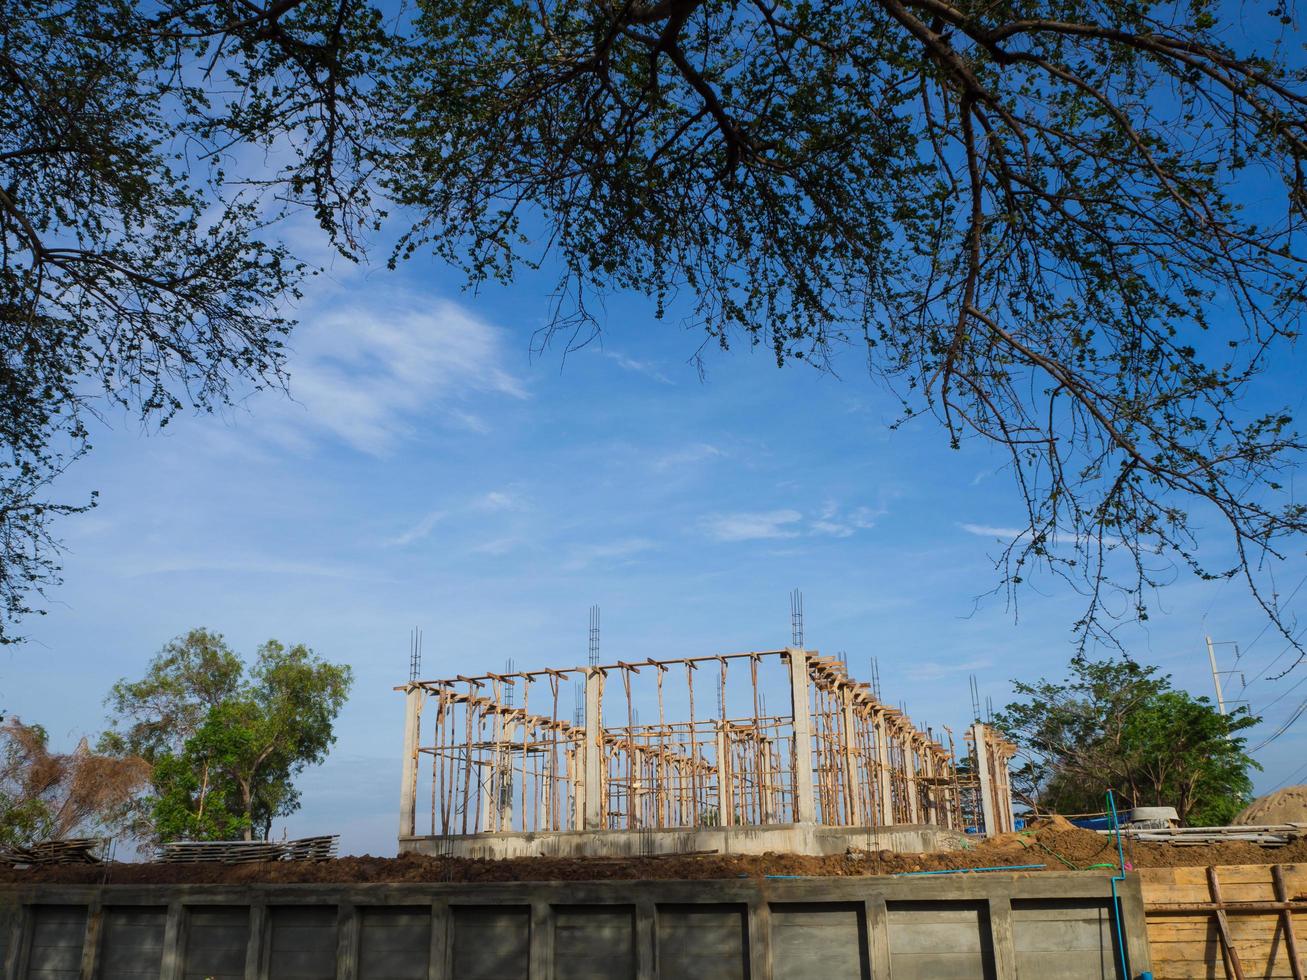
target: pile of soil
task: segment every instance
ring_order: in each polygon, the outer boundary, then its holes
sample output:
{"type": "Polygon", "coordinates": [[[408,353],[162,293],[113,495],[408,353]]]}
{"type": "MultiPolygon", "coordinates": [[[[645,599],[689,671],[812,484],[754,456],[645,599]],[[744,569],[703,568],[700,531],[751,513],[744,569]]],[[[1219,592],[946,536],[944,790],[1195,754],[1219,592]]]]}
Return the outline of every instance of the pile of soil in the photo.
{"type": "Polygon", "coordinates": [[[1259,825],[1307,822],[1307,785],[1297,785],[1260,797],[1237,815],[1232,822],[1237,825],[1259,825]]]}
{"type": "MultiPolygon", "coordinates": [[[[823,857],[771,853],[760,855],[712,855],[627,858],[528,858],[496,861],[404,855],[395,858],[349,857],[320,862],[274,862],[237,865],[129,863],[51,866],[26,869],[0,868],[0,883],[226,884],[285,883],[587,881],[592,880],[764,878],[769,875],[828,876],[868,876],[940,870],[1043,865],[1045,870],[1093,870],[1104,874],[1117,860],[1115,838],[1074,827],[1061,817],[1042,820],[1023,831],[982,841],[969,848],[946,852],[906,854],[887,851],[862,851],[823,857]]],[[[1307,862],[1307,837],[1283,848],[1266,848],[1240,841],[1208,846],[1180,846],[1124,841],[1126,863],[1132,867],[1166,867],[1307,862]]]]}

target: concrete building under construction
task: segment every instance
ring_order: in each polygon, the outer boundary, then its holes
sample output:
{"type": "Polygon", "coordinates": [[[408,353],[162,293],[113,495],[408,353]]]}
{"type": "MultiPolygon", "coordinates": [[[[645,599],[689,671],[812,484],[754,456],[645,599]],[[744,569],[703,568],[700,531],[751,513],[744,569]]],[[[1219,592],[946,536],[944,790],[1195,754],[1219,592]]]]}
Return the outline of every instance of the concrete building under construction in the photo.
{"type": "Polygon", "coordinates": [[[668,853],[840,853],[851,847],[919,851],[952,847],[967,829],[991,834],[1013,829],[1008,764],[1016,749],[988,727],[976,722],[956,745],[952,731],[917,728],[902,711],[883,703],[869,684],[851,678],[843,661],[797,647],[783,649],[422,680],[415,678],[399,689],[406,693],[399,850],[478,857],[625,855],[668,853]]]}

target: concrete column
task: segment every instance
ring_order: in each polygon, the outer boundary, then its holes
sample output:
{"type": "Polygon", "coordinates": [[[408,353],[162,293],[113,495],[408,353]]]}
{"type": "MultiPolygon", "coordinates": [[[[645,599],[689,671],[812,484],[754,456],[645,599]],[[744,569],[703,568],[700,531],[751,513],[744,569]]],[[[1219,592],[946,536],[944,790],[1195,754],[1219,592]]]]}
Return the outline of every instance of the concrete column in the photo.
{"type": "Polygon", "coordinates": [[[501,735],[501,747],[497,753],[497,763],[494,784],[495,796],[495,830],[501,832],[509,832],[513,830],[513,754],[510,747],[519,730],[519,722],[508,721],[503,724],[501,735]]]}
{"type": "Polygon", "coordinates": [[[537,900],[531,903],[529,935],[529,958],[528,974],[531,980],[554,980],[554,926],[551,907],[548,901],[537,900]]]}
{"type": "Polygon", "coordinates": [[[869,961],[871,976],[875,978],[889,978],[891,969],[891,959],[888,930],[887,904],[883,895],[874,895],[864,901],[864,911],[869,951],[869,961]]]}
{"type": "Polygon", "coordinates": [[[806,651],[796,648],[788,648],[792,700],[794,767],[795,819],[799,823],[816,823],[816,814],[812,760],[812,749],[809,686],[809,677],[806,651]]]}
{"type": "Polygon", "coordinates": [[[452,950],[450,940],[450,929],[451,919],[449,898],[437,898],[432,901],[431,914],[431,931],[427,980],[452,980],[452,950]]]}
{"type": "Polygon", "coordinates": [[[416,798],[416,788],[418,769],[418,751],[422,688],[411,687],[406,691],[405,722],[403,746],[399,834],[400,838],[415,836],[416,798]]]}
{"type": "Polygon", "coordinates": [[[747,939],[751,980],[773,980],[773,966],[770,941],[771,937],[770,906],[767,901],[758,899],[748,902],[747,939]]]}
{"type": "Polygon", "coordinates": [[[916,780],[916,734],[908,729],[905,721],[901,733],[903,747],[904,771],[908,810],[908,822],[912,824],[918,824],[922,822],[916,780]]]}
{"type": "Polygon", "coordinates": [[[654,901],[643,893],[636,899],[635,908],[636,980],[656,980],[657,976],[655,960],[656,948],[656,907],[654,901]]]}
{"type": "Polygon", "coordinates": [[[732,778],[729,740],[723,723],[719,723],[716,735],[716,748],[718,779],[718,820],[720,826],[732,826],[734,817],[733,798],[733,782],[732,778]]]}
{"type": "Polygon", "coordinates": [[[603,739],[602,696],[604,676],[598,669],[588,669],[586,678],[585,705],[584,794],[583,801],[584,829],[590,830],[603,829],[602,775],[603,771],[603,739]]]}
{"type": "Polygon", "coordinates": [[[161,959],[161,980],[182,980],[184,964],[184,951],[186,927],[185,911],[181,899],[175,899],[169,902],[165,926],[161,959]]]}
{"type": "Polygon", "coordinates": [[[358,908],[350,902],[341,902],[337,908],[337,954],[336,959],[337,967],[336,980],[357,980],[359,951],[360,927],[358,908]]]}
{"type": "Polygon", "coordinates": [[[983,831],[986,836],[993,836],[998,832],[995,819],[993,800],[993,789],[985,737],[985,726],[978,721],[972,727],[973,743],[975,747],[979,782],[979,792],[984,826],[983,831]]]}
{"type": "Polygon", "coordinates": [[[848,825],[861,826],[866,822],[859,790],[860,784],[857,762],[857,744],[852,692],[847,686],[842,688],[843,734],[843,755],[844,773],[850,806],[848,817],[848,825]]]}
{"type": "Polygon", "coordinates": [[[86,911],[85,929],[81,954],[79,973],[79,980],[93,980],[99,974],[99,950],[103,928],[103,911],[101,899],[97,897],[91,900],[86,911]]]}
{"type": "Polygon", "coordinates": [[[263,980],[267,979],[270,954],[268,909],[265,901],[257,897],[250,905],[249,932],[249,942],[246,952],[245,980],[263,980]]]}
{"type": "Polygon", "coordinates": [[[1006,896],[996,896],[988,898],[988,914],[994,960],[994,980],[1017,980],[1016,956],[1013,929],[1011,899],[1006,896]]]}
{"type": "Polygon", "coordinates": [[[890,749],[884,711],[878,707],[874,714],[874,728],[877,746],[878,767],[877,772],[878,793],[880,810],[880,825],[885,826],[892,825],[895,821],[893,806],[892,781],[890,758],[890,749]]]}

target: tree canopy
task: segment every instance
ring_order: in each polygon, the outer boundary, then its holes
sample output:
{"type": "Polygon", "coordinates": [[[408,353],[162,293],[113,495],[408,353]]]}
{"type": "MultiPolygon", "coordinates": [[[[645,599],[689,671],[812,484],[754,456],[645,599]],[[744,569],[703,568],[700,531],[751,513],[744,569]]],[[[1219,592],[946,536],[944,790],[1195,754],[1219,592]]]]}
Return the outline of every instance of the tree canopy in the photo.
{"type": "Polygon", "coordinates": [[[137,753],[152,765],[151,792],[141,805],[140,831],[161,840],[267,838],[274,818],[295,813],[301,802],[293,780],[307,766],[321,763],[335,740],[333,723],[347,698],[353,675],[349,666],[326,663],[303,645],[288,647],[272,639],[260,647],[249,671],[220,635],[199,628],[170,642],[152,661],[144,679],[117,683],[108,698],[115,725],[101,743],[106,750],[137,753]]]}
{"type": "Polygon", "coordinates": [[[40,725],[25,724],[16,718],[8,718],[0,729],[0,845],[26,846],[46,840],[112,834],[123,828],[136,796],[149,780],[149,765],[139,757],[100,754],[92,751],[84,738],[70,754],[50,752],[47,733],[40,725]]]}
{"type": "Polygon", "coordinates": [[[465,269],[469,281],[511,280],[522,263],[561,269],[550,328],[579,344],[595,331],[594,295],[629,289],[702,329],[705,343],[765,345],[777,359],[827,366],[848,346],[902,399],[902,420],[934,414],[951,444],[986,440],[1004,452],[1028,525],[1001,556],[1002,582],[1015,589],[1037,569],[1057,573],[1087,594],[1082,636],[1110,640],[1119,611],[1104,603],[1117,590],[1144,616],[1149,591],[1186,567],[1203,578],[1241,576],[1284,636],[1295,632],[1257,571],[1302,542],[1307,513],[1281,486],[1305,448],[1289,410],[1255,384],[1270,363],[1290,353],[1304,308],[1303,220],[1307,206],[1307,78],[1287,8],[1151,0],[951,2],[947,0],[624,0],[620,3],[425,0],[391,21],[364,0],[177,0],[156,6],[86,0],[18,0],[3,31],[0,113],[0,315],[6,333],[3,541],[22,560],[6,561],[0,583],[13,614],[53,575],[46,484],[85,444],[90,385],[160,421],[185,404],[220,404],[235,379],[279,383],[283,377],[281,298],[296,289],[300,272],[272,224],[289,209],[308,208],[341,252],[356,257],[387,208],[399,239],[392,263],[426,250],[465,269]],[[1197,530],[1213,514],[1230,533],[1232,559],[1213,564],[1197,530]]]}
{"type": "Polygon", "coordinates": [[[1169,677],[1129,659],[1093,661],[1079,655],[1071,661],[1069,677],[1061,682],[1013,683],[1022,700],[1008,705],[993,722],[1021,747],[1020,767],[1014,770],[1014,791],[1025,804],[1043,812],[1092,813],[1101,811],[1106,789],[1114,790],[1119,806],[1175,806],[1181,821],[1195,825],[1224,825],[1248,803],[1252,788],[1249,769],[1261,767],[1248,756],[1243,732],[1261,721],[1242,708],[1224,716],[1205,697],[1195,698],[1171,685],[1169,677]]]}

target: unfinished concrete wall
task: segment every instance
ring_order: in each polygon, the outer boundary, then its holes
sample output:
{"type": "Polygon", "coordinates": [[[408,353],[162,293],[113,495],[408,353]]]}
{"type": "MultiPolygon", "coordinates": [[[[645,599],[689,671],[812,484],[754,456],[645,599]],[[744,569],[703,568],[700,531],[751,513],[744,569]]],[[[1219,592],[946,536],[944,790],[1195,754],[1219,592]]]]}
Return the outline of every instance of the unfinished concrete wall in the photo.
{"type": "MultiPolygon", "coordinates": [[[[203,977],[423,980],[683,980],[782,980],[817,977],[827,980],[989,978],[996,980],[1097,980],[1121,976],[1111,919],[1109,876],[1089,872],[847,879],[774,879],[721,881],[254,886],[0,886],[0,930],[6,950],[6,978],[131,976],[174,980],[203,977]]],[[[1132,978],[1150,967],[1138,883],[1133,877],[1122,885],[1123,925],[1132,978]]]]}

